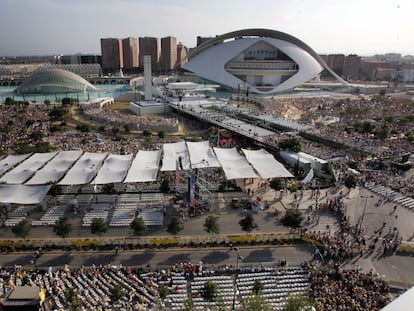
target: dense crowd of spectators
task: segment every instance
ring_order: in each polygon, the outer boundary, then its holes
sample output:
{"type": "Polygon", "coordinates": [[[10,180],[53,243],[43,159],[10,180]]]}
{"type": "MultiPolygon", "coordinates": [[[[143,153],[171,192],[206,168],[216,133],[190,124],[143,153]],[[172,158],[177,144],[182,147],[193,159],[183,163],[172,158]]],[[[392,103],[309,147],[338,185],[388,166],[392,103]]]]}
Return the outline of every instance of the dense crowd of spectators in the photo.
{"type": "Polygon", "coordinates": [[[356,269],[350,270],[343,270],[338,264],[331,268],[319,267],[310,264],[306,266],[310,274],[310,297],[314,300],[316,310],[321,311],[337,310],[346,311],[369,311],[380,310],[390,301],[389,288],[386,282],[373,269],[367,273],[362,273],[356,269]]]}

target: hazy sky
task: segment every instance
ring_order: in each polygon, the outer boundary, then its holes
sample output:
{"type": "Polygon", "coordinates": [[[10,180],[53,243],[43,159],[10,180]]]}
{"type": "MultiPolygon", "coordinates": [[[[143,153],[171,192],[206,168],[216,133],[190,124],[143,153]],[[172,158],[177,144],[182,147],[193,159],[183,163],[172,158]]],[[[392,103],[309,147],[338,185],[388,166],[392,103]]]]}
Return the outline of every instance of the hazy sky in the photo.
{"type": "Polygon", "coordinates": [[[213,36],[244,28],[267,28],[288,33],[304,41],[318,53],[355,53],[359,55],[371,55],[379,53],[394,52],[414,55],[414,0],[18,0],[17,0],[0,0],[0,56],[88,53],[100,53],[100,38],[109,37],[141,37],[148,36],[157,37],[174,36],[189,48],[195,46],[197,36],[213,36]]]}

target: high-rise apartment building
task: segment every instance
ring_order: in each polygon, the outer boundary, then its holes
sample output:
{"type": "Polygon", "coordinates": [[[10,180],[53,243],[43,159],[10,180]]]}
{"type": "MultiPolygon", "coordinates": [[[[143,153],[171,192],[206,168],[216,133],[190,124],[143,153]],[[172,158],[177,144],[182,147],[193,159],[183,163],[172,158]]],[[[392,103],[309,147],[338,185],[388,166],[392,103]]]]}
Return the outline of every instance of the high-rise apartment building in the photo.
{"type": "Polygon", "coordinates": [[[349,54],[351,55],[346,56],[344,61],[343,72],[344,77],[348,80],[349,79],[358,79],[360,78],[361,64],[361,57],[354,54],[349,54]]]}
{"type": "Polygon", "coordinates": [[[139,67],[139,59],[138,54],[139,56],[138,45],[138,41],[136,38],[128,37],[129,38],[122,39],[123,61],[124,66],[122,67],[126,70],[133,70],[139,67]]]}
{"type": "Polygon", "coordinates": [[[176,68],[177,60],[177,41],[175,37],[168,36],[170,37],[165,37],[161,39],[161,57],[160,68],[162,71],[166,71],[171,70],[176,68]]]}
{"type": "Polygon", "coordinates": [[[139,40],[139,55],[140,65],[144,64],[143,60],[145,55],[150,55],[151,57],[151,66],[153,71],[157,71],[161,68],[160,67],[161,43],[160,38],[148,37],[140,37],[139,40]]]}
{"type": "Polygon", "coordinates": [[[138,68],[139,66],[139,59],[138,40],[135,38],[130,37],[122,39],[123,59],[124,65],[123,69],[131,69],[138,68]]]}
{"type": "Polygon", "coordinates": [[[124,67],[123,58],[122,40],[115,38],[102,38],[101,41],[102,64],[102,68],[106,71],[118,71],[124,67]]]}
{"type": "Polygon", "coordinates": [[[177,68],[181,68],[180,67],[188,62],[187,55],[188,57],[188,48],[185,46],[181,43],[181,42],[177,44],[177,62],[175,67],[177,68]]]}

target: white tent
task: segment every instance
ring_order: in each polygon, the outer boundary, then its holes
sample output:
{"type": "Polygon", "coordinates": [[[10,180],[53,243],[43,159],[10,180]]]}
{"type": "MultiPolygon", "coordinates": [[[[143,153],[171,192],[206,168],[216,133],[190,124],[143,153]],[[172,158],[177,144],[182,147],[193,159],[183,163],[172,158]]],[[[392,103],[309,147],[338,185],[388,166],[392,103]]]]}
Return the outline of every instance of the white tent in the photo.
{"type": "Polygon", "coordinates": [[[79,159],[83,152],[84,151],[77,151],[74,150],[70,151],[62,151],[42,168],[36,172],[36,173],[29,181],[24,184],[29,185],[38,185],[50,183],[59,181],[69,169],[73,164],[73,163],[79,159]]]}
{"type": "Polygon", "coordinates": [[[118,155],[110,154],[105,160],[103,165],[99,171],[93,182],[95,184],[99,184],[118,183],[123,181],[128,172],[128,169],[133,157],[133,154],[125,155],[118,155]]]}
{"type": "Polygon", "coordinates": [[[312,163],[311,164],[311,165],[314,170],[320,171],[327,167],[328,166],[328,162],[327,161],[302,152],[298,152],[297,154],[301,159],[305,159],[312,163]]]}
{"type": "Polygon", "coordinates": [[[414,287],[412,287],[395,299],[390,303],[380,310],[383,311],[401,311],[412,310],[413,306],[414,298],[414,287]]]}
{"type": "Polygon", "coordinates": [[[161,150],[153,151],[146,151],[140,150],[133,161],[126,177],[124,183],[141,182],[145,182],[156,181],[157,175],[159,169],[159,165],[161,154],[161,150]]]}
{"type": "Polygon", "coordinates": [[[263,179],[271,178],[290,177],[294,177],[283,165],[274,158],[272,154],[263,149],[257,150],[253,150],[241,149],[246,156],[246,158],[263,179]]]}
{"type": "Polygon", "coordinates": [[[236,148],[227,149],[225,148],[219,148],[215,147],[214,150],[221,165],[225,173],[227,179],[252,178],[256,178],[258,177],[255,173],[253,169],[242,155],[239,154],[236,148]]]}
{"type": "Polygon", "coordinates": [[[160,171],[175,171],[177,167],[177,163],[182,162],[178,165],[184,170],[190,169],[190,163],[189,156],[186,145],[185,141],[180,141],[182,142],[163,144],[163,163],[160,171]],[[178,160],[181,159],[181,161],[178,160]]]}
{"type": "Polygon", "coordinates": [[[0,161],[0,176],[12,168],[17,164],[23,161],[28,158],[31,154],[24,154],[22,155],[10,155],[0,161]]]}
{"type": "Polygon", "coordinates": [[[37,204],[41,203],[52,185],[38,186],[14,185],[0,185],[0,203],[30,204],[37,204]]]}
{"type": "Polygon", "coordinates": [[[92,153],[86,152],[82,156],[67,173],[65,177],[57,184],[62,185],[76,185],[87,184],[93,179],[100,168],[103,161],[106,158],[107,154],[96,153],[92,153]]]}
{"type": "Polygon", "coordinates": [[[58,153],[56,152],[50,152],[48,153],[36,153],[31,156],[7,173],[1,178],[0,177],[0,182],[11,184],[21,184],[30,178],[33,174],[47,163],[51,159],[58,153]]]}
{"type": "Polygon", "coordinates": [[[216,167],[220,167],[220,164],[213,150],[210,146],[208,141],[203,141],[201,142],[187,142],[187,147],[189,152],[191,164],[191,168],[201,168],[216,167]]]}

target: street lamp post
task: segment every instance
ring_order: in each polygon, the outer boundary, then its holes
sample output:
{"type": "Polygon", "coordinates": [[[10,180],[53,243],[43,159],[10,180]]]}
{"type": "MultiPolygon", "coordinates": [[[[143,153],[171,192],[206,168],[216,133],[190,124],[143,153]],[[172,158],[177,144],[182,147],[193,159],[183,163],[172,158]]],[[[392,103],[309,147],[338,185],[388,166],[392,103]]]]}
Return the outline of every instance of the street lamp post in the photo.
{"type": "MultiPolygon", "coordinates": [[[[239,248],[237,247],[233,247],[230,249],[236,251],[236,256],[237,254],[236,261],[236,279],[237,281],[237,277],[239,270],[239,260],[243,260],[243,258],[239,253],[239,248]]],[[[239,292],[235,286],[233,293],[233,299],[232,310],[235,310],[235,304],[236,296],[239,292]]]]}
{"type": "Polygon", "coordinates": [[[362,227],[364,219],[366,212],[367,205],[368,201],[369,198],[373,198],[375,196],[371,195],[369,196],[362,196],[360,197],[365,199],[363,212],[359,222],[358,231],[357,230],[358,236],[361,233],[362,229],[362,227]]]}

